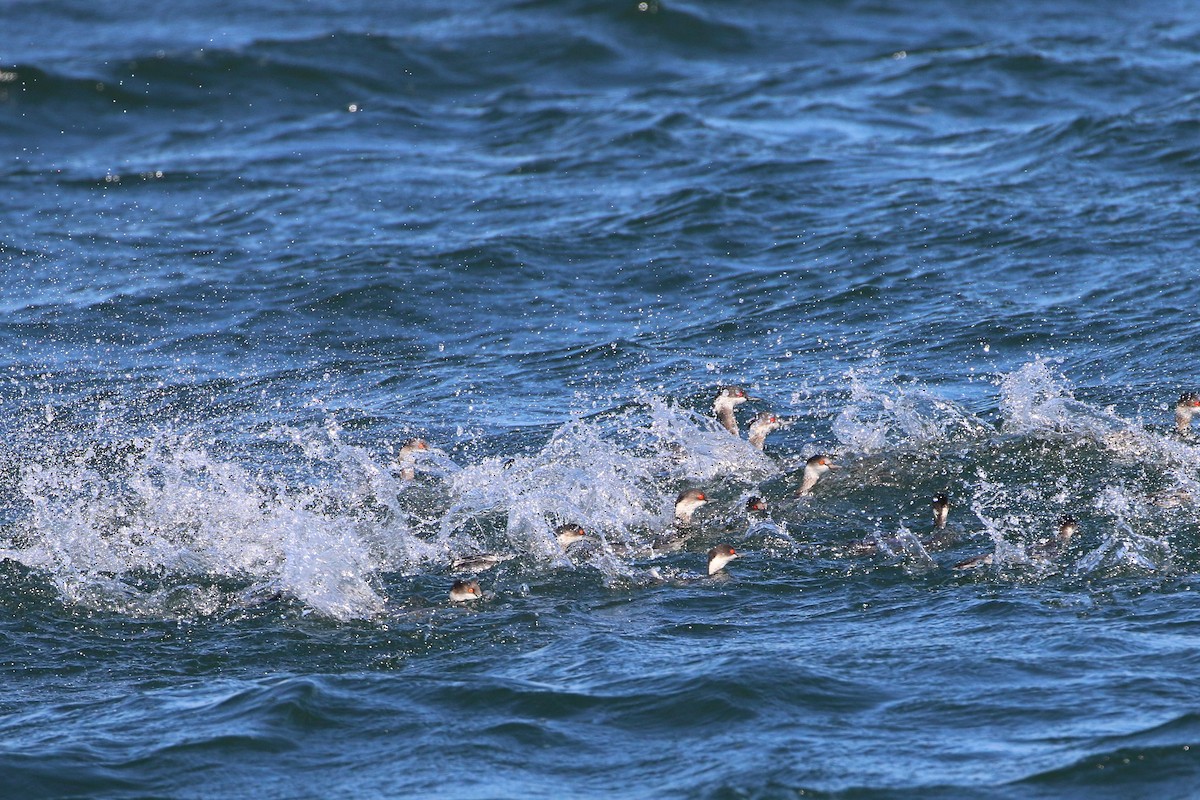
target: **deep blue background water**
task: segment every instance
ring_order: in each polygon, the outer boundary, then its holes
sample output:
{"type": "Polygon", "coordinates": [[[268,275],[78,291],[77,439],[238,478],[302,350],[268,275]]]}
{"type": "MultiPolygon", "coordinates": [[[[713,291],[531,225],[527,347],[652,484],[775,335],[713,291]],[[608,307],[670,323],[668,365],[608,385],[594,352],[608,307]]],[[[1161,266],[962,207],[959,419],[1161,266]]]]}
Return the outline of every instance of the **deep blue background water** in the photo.
{"type": "Polygon", "coordinates": [[[665,2],[642,12],[631,2],[92,3],[9,2],[0,35],[0,548],[0,794],[7,797],[342,797],[471,794],[487,797],[1191,797],[1200,774],[1197,682],[1200,447],[1170,428],[1173,399],[1195,387],[1197,167],[1200,157],[1200,16],[1190,3],[665,2]],[[772,411],[792,421],[759,454],[715,426],[709,411],[718,386],[736,382],[761,399],[738,412],[772,411]],[[480,578],[489,598],[466,609],[447,603],[450,559],[485,548],[518,555],[480,578]],[[642,549],[669,527],[671,498],[690,485],[710,495],[681,551],[650,555],[642,549]],[[1080,540],[1058,559],[1028,558],[1064,511],[1080,518],[1080,540]],[[798,471],[812,453],[832,452],[843,468],[797,499],[798,471]],[[930,496],[951,494],[953,543],[928,543],[930,496]],[[765,495],[787,537],[750,527],[740,509],[749,493],[765,495]],[[398,446],[417,435],[434,447],[407,482],[392,467],[398,446]],[[706,548],[724,540],[743,552],[721,578],[700,578],[706,548]],[[548,532],[570,519],[594,534],[563,554],[548,532]],[[994,548],[994,566],[967,572],[952,566],[994,548]],[[857,555],[853,542],[879,537],[881,554],[857,555]]]}

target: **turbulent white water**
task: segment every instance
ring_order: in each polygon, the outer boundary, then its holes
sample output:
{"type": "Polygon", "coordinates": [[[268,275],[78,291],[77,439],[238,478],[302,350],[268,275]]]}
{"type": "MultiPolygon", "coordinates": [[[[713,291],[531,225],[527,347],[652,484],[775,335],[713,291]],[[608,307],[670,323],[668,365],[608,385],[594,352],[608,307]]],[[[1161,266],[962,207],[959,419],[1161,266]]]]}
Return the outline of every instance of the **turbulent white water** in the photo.
{"type": "MultiPolygon", "coordinates": [[[[1196,522],[1193,472],[1200,464],[1200,448],[1164,430],[1149,429],[1074,399],[1065,377],[1041,358],[999,380],[999,429],[919,386],[898,386],[849,375],[849,400],[832,422],[836,456],[847,468],[826,478],[818,496],[803,502],[792,497],[812,442],[776,433],[763,454],[720,428],[710,414],[654,399],[613,415],[571,421],[555,429],[535,451],[458,464],[437,447],[418,456],[414,481],[403,480],[395,470],[395,444],[349,445],[336,424],[305,432],[281,427],[265,435],[293,453],[287,471],[269,471],[214,453],[194,436],[165,436],[54,454],[21,465],[20,490],[26,512],[9,529],[6,556],[47,574],[67,602],[151,615],[206,614],[275,596],[292,597],[315,612],[341,620],[386,615],[388,602],[381,575],[441,574],[453,560],[485,551],[516,556],[505,568],[526,570],[595,569],[611,580],[624,575],[673,527],[673,497],[681,487],[701,486],[712,498],[688,534],[700,541],[748,530],[740,506],[752,492],[770,497],[781,531],[820,528],[833,545],[853,532],[828,516],[829,496],[888,497],[920,482],[922,470],[942,469],[957,506],[975,519],[955,515],[964,538],[992,550],[991,568],[1031,566],[1030,546],[1049,535],[1060,513],[1086,514],[1089,546],[1058,566],[1081,573],[1172,569],[1170,531],[1182,519],[1196,522]],[[564,551],[554,539],[554,529],[565,521],[580,524],[590,533],[589,541],[564,551]]],[[[918,536],[901,524],[898,532],[875,535],[878,553],[926,568],[939,567],[918,536]]],[[[884,521],[890,509],[864,507],[884,521]]]]}

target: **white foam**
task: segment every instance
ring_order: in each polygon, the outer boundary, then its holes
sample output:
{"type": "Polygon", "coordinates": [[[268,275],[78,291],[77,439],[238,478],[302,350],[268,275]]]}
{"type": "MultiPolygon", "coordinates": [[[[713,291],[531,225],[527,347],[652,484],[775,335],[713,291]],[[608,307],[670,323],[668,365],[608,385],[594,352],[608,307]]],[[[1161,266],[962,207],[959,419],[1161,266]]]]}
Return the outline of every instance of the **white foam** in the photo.
{"type": "Polygon", "coordinates": [[[892,449],[927,445],[965,438],[976,439],[990,432],[989,428],[964,409],[920,387],[898,385],[869,372],[863,373],[852,371],[847,374],[851,396],[833,423],[833,434],[848,449],[865,455],[892,449]]]}
{"type": "MultiPolygon", "coordinates": [[[[1013,491],[996,481],[991,480],[983,470],[978,470],[978,479],[970,506],[971,510],[982,525],[993,546],[991,563],[997,567],[1024,565],[1031,563],[1026,550],[1024,541],[1031,522],[1011,510],[1026,507],[1024,502],[1014,502],[1013,491]]],[[[1024,493],[1019,488],[1016,493],[1024,493]]]]}
{"type": "Polygon", "coordinates": [[[925,572],[937,568],[937,564],[918,537],[902,526],[897,532],[889,536],[876,533],[873,537],[877,552],[881,555],[901,561],[908,572],[925,572]]]}
{"type": "Polygon", "coordinates": [[[663,464],[673,478],[701,481],[712,480],[725,475],[735,475],[746,481],[761,480],[779,471],[770,458],[743,439],[732,436],[714,418],[653,398],[647,402],[649,421],[648,433],[652,437],[659,452],[666,455],[663,464]]]}
{"type": "Polygon", "coordinates": [[[1167,539],[1140,535],[1125,527],[1106,537],[1098,547],[1078,559],[1074,566],[1076,571],[1087,574],[1101,572],[1132,571],[1157,572],[1170,570],[1172,561],[1172,549],[1167,539]]]}
{"type": "MultiPolygon", "coordinates": [[[[384,601],[371,582],[383,565],[369,546],[371,522],[357,513],[363,484],[335,482],[320,487],[286,488],[280,481],[253,474],[237,464],[213,456],[183,437],[136,441],[120,464],[101,469],[94,450],[72,458],[25,466],[20,488],[31,509],[17,537],[23,544],[9,549],[8,556],[47,572],[66,598],[97,603],[101,597],[132,611],[177,593],[165,579],[166,588],[136,594],[128,577],[140,574],[176,576],[175,582],[197,575],[208,581],[220,579],[265,586],[294,597],[320,613],[339,619],[369,617],[383,609],[384,601]]],[[[408,535],[402,523],[389,525],[392,537],[408,535]]],[[[199,613],[212,602],[200,597],[199,613]]]]}

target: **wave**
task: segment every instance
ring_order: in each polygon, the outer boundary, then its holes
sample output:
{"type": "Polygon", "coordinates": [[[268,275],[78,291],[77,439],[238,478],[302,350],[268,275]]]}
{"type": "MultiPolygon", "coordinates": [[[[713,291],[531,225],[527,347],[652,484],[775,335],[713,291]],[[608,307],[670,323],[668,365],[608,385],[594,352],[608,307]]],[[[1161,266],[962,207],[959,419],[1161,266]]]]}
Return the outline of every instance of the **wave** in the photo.
{"type": "MultiPolygon", "coordinates": [[[[19,449],[6,454],[12,491],[3,555],[44,576],[59,596],[72,605],[147,617],[217,617],[288,599],[333,620],[373,619],[396,611],[391,592],[397,576],[440,574],[457,558],[484,551],[517,555],[498,569],[496,581],[584,569],[611,586],[653,583],[659,572],[644,560],[672,524],[672,497],[682,488],[700,485],[711,498],[693,548],[748,527],[737,506],[752,492],[769,497],[782,531],[802,529],[819,549],[843,558],[861,519],[869,551],[918,575],[951,566],[979,541],[992,544],[989,573],[1012,571],[1022,580],[1066,577],[1114,580],[1169,579],[1200,555],[1196,482],[1188,476],[1200,463],[1196,443],[1076,400],[1063,376],[1041,358],[1001,379],[996,420],[981,418],[927,388],[891,380],[869,370],[847,372],[845,388],[775,397],[775,413],[803,407],[761,452],[725,432],[707,412],[705,394],[691,401],[701,412],[650,396],[514,440],[525,443],[514,452],[494,438],[490,453],[475,448],[435,449],[418,457],[416,481],[405,480],[394,463],[400,439],[371,440],[371,415],[329,417],[320,429],[271,424],[249,440],[252,452],[196,434],[162,433],[121,441],[119,414],[94,431],[51,415],[16,441],[43,449],[38,457],[19,449]],[[930,543],[925,526],[904,518],[936,492],[949,492],[957,508],[955,541],[930,543]],[[819,504],[793,497],[805,458],[816,451],[832,452],[845,471],[823,480],[819,504]],[[1033,554],[1064,512],[1081,518],[1081,543],[1052,562],[1033,554]],[[553,529],[567,521],[589,530],[592,540],[565,552],[555,541],[553,529]],[[66,422],[74,432],[57,442],[46,436],[66,422]],[[254,450],[271,461],[245,462],[254,450]]],[[[794,554],[793,536],[784,533],[775,538],[794,554]]]]}
{"type": "Polygon", "coordinates": [[[309,434],[280,426],[261,437],[291,449],[317,483],[297,485],[291,470],[251,469],[210,452],[215,443],[184,436],[161,435],[111,447],[94,442],[79,450],[48,454],[19,466],[20,511],[7,533],[8,547],[1,554],[44,574],[62,598],[71,604],[141,616],[218,615],[283,596],[296,598],[308,608],[335,619],[373,618],[388,606],[378,575],[442,568],[457,556],[497,546],[552,565],[571,566],[553,539],[552,528],[565,520],[582,524],[605,541],[639,545],[671,518],[664,490],[685,477],[711,479],[740,471],[766,475],[775,468],[746,444],[717,431],[715,422],[652,402],[650,427],[628,420],[612,427],[641,437],[629,446],[609,440],[599,427],[581,421],[562,428],[533,456],[491,458],[462,469],[439,451],[422,458],[418,467],[430,484],[409,484],[395,473],[393,449],[373,450],[344,443],[339,424],[309,434]]]}
{"type": "Polygon", "coordinates": [[[136,110],[144,124],[147,112],[168,112],[179,120],[195,121],[221,107],[248,119],[269,115],[356,110],[410,117],[410,122],[430,124],[435,117],[415,108],[439,107],[464,93],[499,94],[532,80],[550,91],[555,85],[565,87],[635,74],[638,68],[625,60],[620,36],[594,35],[579,27],[558,28],[536,49],[527,45],[536,29],[556,26],[557,20],[536,15],[515,28],[455,36],[385,35],[341,30],[295,39],[258,39],[235,48],[205,47],[182,51],[163,50],[140,56],[109,59],[109,65],[81,73],[35,63],[11,64],[0,70],[0,104],[59,115],[93,115],[93,124],[118,124],[123,115],[136,110]]]}
{"type": "Polygon", "coordinates": [[[1198,720],[1195,714],[1185,714],[1170,721],[1143,731],[1116,737],[1109,737],[1073,748],[1088,753],[1068,765],[1040,772],[1008,784],[1034,797],[1061,797],[1065,793],[1086,793],[1089,797],[1120,798],[1153,790],[1162,792],[1169,797],[1180,796],[1179,787],[1193,780],[1200,771],[1200,757],[1194,745],[1198,720]]]}

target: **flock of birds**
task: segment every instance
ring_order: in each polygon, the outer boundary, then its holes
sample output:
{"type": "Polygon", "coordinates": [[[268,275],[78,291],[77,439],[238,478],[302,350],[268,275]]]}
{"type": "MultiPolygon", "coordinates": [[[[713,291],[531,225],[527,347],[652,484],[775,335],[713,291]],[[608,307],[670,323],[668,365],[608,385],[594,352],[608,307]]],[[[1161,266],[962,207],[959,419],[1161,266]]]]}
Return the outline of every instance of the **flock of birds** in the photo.
{"type": "MultiPolygon", "coordinates": [[[[720,388],[713,405],[713,413],[724,428],[734,436],[740,438],[741,432],[734,411],[740,404],[757,399],[750,396],[740,387],[729,386],[720,388]]],[[[1050,560],[1066,550],[1078,530],[1077,520],[1069,514],[1059,517],[1057,535],[1032,544],[1030,554],[1034,559],[1050,560]]],[[[829,455],[821,453],[806,460],[797,496],[810,495],[818,481],[837,466],[829,455]]],[[[701,489],[691,488],[680,492],[675,500],[674,515],[679,525],[690,525],[693,514],[709,500],[701,489]]],[[[763,451],[767,435],[784,426],[783,419],[769,412],[760,412],[748,428],[748,442],[756,448],[763,451]]],[[[1183,393],[1174,407],[1176,429],[1181,434],[1189,433],[1194,415],[1200,412],[1200,393],[1183,393]]],[[[451,571],[480,573],[514,556],[482,553],[454,560],[451,564],[451,571]]],[[[424,440],[412,439],[400,449],[395,467],[401,478],[412,479],[415,475],[414,465],[416,454],[429,448],[424,440]]],[[[947,493],[937,493],[932,500],[934,538],[922,543],[925,547],[941,544],[937,534],[946,529],[951,504],[947,493]]],[[[721,571],[740,554],[729,543],[719,543],[707,552],[707,574],[711,576],[721,571]]],[[[457,603],[470,602],[485,597],[477,579],[461,579],[454,582],[449,593],[450,601],[457,603]]],[[[578,524],[566,523],[557,527],[554,534],[562,550],[587,537],[586,531],[578,524]]],[[[897,550],[896,543],[877,539],[865,539],[850,548],[856,554],[872,554],[882,549],[897,550]]],[[[994,564],[994,552],[967,559],[954,565],[954,569],[965,570],[994,564]]],[[[751,496],[746,503],[746,511],[753,518],[765,518],[768,504],[760,497],[751,496]]],[[[674,549],[682,544],[682,540],[677,540],[659,549],[674,549]]]]}

